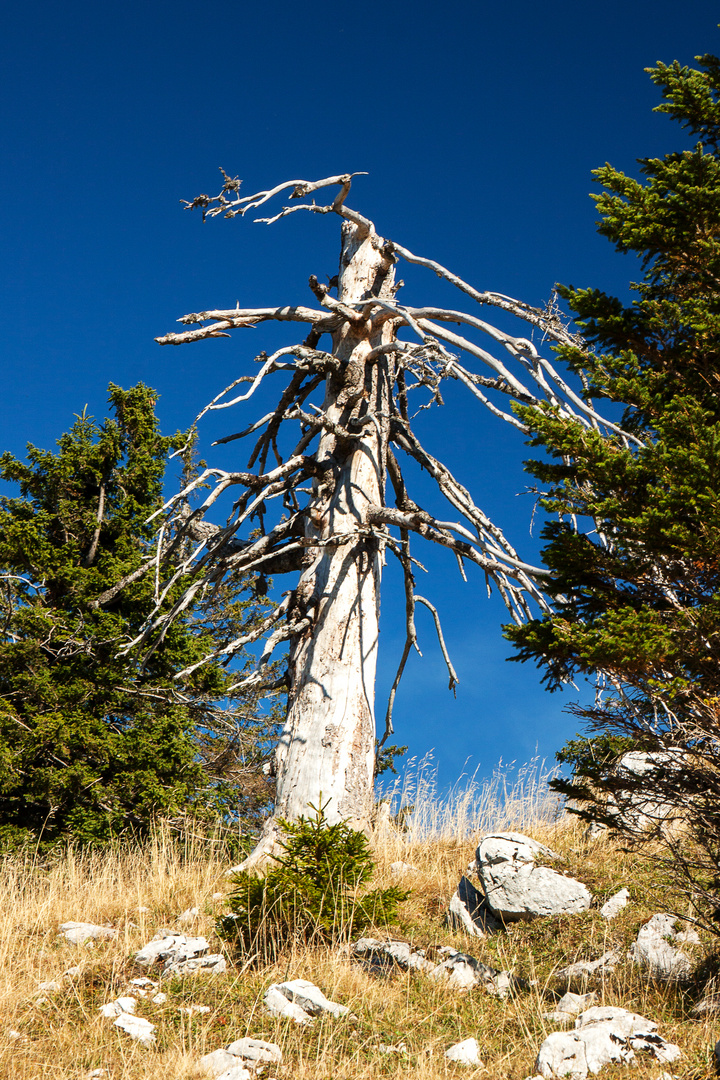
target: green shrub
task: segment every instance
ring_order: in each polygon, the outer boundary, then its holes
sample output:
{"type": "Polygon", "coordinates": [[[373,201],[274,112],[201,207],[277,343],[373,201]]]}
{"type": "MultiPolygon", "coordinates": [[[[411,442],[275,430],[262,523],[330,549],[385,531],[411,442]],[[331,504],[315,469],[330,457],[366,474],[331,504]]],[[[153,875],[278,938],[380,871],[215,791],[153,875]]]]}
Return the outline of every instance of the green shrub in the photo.
{"type": "Polygon", "coordinates": [[[302,817],[296,822],[283,821],[283,854],[264,878],[258,878],[241,871],[234,879],[234,889],[229,899],[229,913],[218,921],[218,931],[223,938],[236,944],[243,953],[254,952],[265,958],[272,957],[293,940],[334,942],[348,939],[375,924],[388,924],[395,919],[398,904],[410,894],[397,887],[363,892],[362,888],[370,879],[374,865],[367,837],[342,822],[330,825],[325,818],[325,803],[310,818],[302,817]]]}

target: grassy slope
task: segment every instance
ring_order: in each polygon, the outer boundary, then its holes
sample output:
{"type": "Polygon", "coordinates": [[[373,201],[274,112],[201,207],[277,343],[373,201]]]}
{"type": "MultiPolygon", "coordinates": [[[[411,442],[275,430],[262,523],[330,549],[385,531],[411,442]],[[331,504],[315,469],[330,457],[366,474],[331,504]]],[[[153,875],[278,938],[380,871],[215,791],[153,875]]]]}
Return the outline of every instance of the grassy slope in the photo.
{"type": "MultiPolygon", "coordinates": [[[[520,1080],[532,1074],[535,1055],[544,1035],[560,1026],[541,1018],[551,1006],[552,972],[576,959],[594,958],[613,945],[629,946],[642,922],[657,910],[679,910],[660,872],[603,840],[588,842],[573,821],[548,822],[545,806],[533,799],[511,798],[505,812],[494,814],[486,793],[477,793],[438,822],[432,839],[391,832],[377,838],[377,885],[395,881],[387,867],[400,858],[419,868],[406,882],[414,887],[395,932],[422,947],[447,943],[533,981],[531,989],[503,1002],[478,989],[462,995],[416,975],[399,972],[378,980],[329,950],[289,950],[280,963],[252,970],[230,964],[227,975],[172,980],[162,986],[169,998],[162,1007],[141,999],[137,1012],[157,1025],[157,1049],[141,1048],[98,1014],[99,1006],[127,990],[127,981],[138,974],[129,959],[162,926],[188,931],[176,922],[179,913],[195,905],[201,910],[191,932],[210,936],[223,903],[211,895],[227,889],[222,866],[207,843],[181,853],[159,839],[147,851],[132,850],[89,856],[68,855],[51,868],[6,862],[0,892],[0,1077],[16,1080],[78,1080],[94,1068],[106,1067],[112,1080],[190,1080],[198,1075],[194,1064],[200,1055],[248,1034],[282,1044],[286,1063],[269,1076],[353,1080],[370,1077],[430,1078],[452,1076],[520,1080]],[[595,908],[585,915],[518,925],[484,942],[447,931],[442,918],[460,875],[473,858],[477,836],[466,829],[473,806],[476,820],[499,829],[519,828],[550,844],[567,858],[567,869],[587,883],[599,905],[623,884],[631,888],[632,904],[609,925],[595,908]],[[263,1015],[262,996],[270,981],[309,978],[334,1000],[351,1006],[352,1018],[317,1022],[308,1031],[263,1015]],[[116,941],[76,947],[57,937],[57,925],[69,919],[111,924],[120,930],[116,941]],[[443,1059],[446,1047],[471,1035],[479,1039],[484,1070],[451,1065],[443,1059]],[[377,1044],[402,1042],[409,1048],[404,1056],[383,1056],[377,1044]],[[179,1009],[195,1002],[210,1006],[210,1013],[190,1018],[179,1009]],[[37,984],[52,979],[62,980],[62,990],[43,994],[37,984]],[[61,979],[65,969],[80,964],[79,976],[61,979]]],[[[681,1046],[685,1056],[671,1070],[681,1078],[711,1077],[710,1049],[720,1034],[720,1021],[694,1021],[687,1015],[694,998],[688,991],[650,985],[630,963],[622,963],[598,990],[600,1003],[623,1005],[658,1021],[663,1036],[681,1046]]],[[[664,1067],[641,1057],[632,1077],[657,1079],[664,1067]]],[[[604,1068],[608,1080],[628,1070],[604,1068]]],[[[698,961],[711,945],[694,949],[698,961]]]]}

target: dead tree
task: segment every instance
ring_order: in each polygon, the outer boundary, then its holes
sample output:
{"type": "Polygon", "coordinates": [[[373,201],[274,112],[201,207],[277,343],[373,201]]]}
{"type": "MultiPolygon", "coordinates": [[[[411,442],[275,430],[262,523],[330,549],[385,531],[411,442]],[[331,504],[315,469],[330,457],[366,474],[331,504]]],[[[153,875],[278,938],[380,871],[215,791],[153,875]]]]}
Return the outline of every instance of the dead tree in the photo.
{"type": "MultiPolygon", "coordinates": [[[[531,601],[546,610],[542,582],[548,572],[525,562],[448,468],[422,446],[412,427],[411,403],[424,394],[422,405],[442,402],[443,381],[454,380],[494,415],[523,433],[524,425],[508,408],[507,401],[554,410],[587,426],[633,440],[598,414],[586,392],[573,388],[541,350],[555,343],[577,344],[551,304],[545,311],[496,293],[479,291],[434,261],[419,257],[378,233],[372,222],[347,206],[351,175],[336,176],[313,182],[293,181],[250,196],[240,196],[240,182],[225,175],[219,196],[200,196],[186,206],[202,209],[203,218],[244,216],[287,191],[296,203],[261,221],[272,223],[295,211],[336,215],[342,222],[339,274],[327,286],[310,276],[315,305],[203,311],[178,320],[190,328],[156,339],[162,345],[185,345],[269,321],[306,325],[303,340],[255,358],[261,367],[255,375],[241,375],[200,413],[246,404],[261,384],[278,372],[282,386],[276,407],[221,443],[257,436],[245,472],[207,468],[190,487],[209,483],[212,489],[193,515],[187,516],[188,487],[167,503],[157,551],[167,552],[168,529],[193,541],[192,550],[163,584],[159,554],[157,607],[134,646],[144,642],[154,649],[171,622],[191,599],[232,573],[296,574],[295,583],[256,632],[228,645],[227,656],[263,637],[266,646],[247,685],[278,686],[267,674],[275,649],[287,641],[288,714],[276,754],[277,817],[297,818],[322,796],[330,820],[345,819],[359,826],[369,821],[375,753],[374,693],[381,570],[388,553],[400,561],[405,582],[406,640],[386,712],[384,741],[392,731],[393,700],[411,649],[417,646],[415,611],[418,602],[431,609],[452,688],[458,680],[445,647],[436,608],[414,590],[415,537],[446,547],[461,568],[473,562],[499,590],[514,620],[524,620],[531,601]],[[478,308],[494,308],[518,317],[537,342],[499,330],[474,313],[400,303],[394,273],[399,260],[425,267],[454,286],[478,308]],[[401,459],[411,457],[436,483],[454,520],[441,520],[418,503],[407,489],[401,459]],[[201,520],[228,488],[235,494],[232,508],[223,527],[201,520]],[[184,598],[168,608],[164,600],[182,577],[188,578],[184,598]],[[327,188],[338,190],[332,202],[320,205],[307,198],[327,188]],[[261,534],[249,537],[251,521],[261,534]]],[[[275,833],[272,819],[254,855],[257,862],[272,848],[275,833]]]]}

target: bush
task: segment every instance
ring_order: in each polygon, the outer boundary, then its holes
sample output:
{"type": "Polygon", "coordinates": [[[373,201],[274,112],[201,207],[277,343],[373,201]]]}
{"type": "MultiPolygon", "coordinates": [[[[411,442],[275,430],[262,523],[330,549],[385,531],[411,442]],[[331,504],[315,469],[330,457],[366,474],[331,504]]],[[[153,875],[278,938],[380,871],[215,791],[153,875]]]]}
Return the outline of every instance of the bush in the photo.
{"type": "Polygon", "coordinates": [[[397,887],[361,892],[373,873],[374,863],[366,836],[343,822],[329,825],[325,816],[326,805],[314,809],[314,815],[294,822],[281,821],[283,854],[263,879],[242,872],[236,875],[229,903],[230,912],[219,920],[218,931],[221,937],[236,944],[243,953],[254,952],[266,958],[274,956],[292,940],[334,942],[347,939],[374,924],[388,924],[396,918],[397,907],[410,893],[397,887]]]}

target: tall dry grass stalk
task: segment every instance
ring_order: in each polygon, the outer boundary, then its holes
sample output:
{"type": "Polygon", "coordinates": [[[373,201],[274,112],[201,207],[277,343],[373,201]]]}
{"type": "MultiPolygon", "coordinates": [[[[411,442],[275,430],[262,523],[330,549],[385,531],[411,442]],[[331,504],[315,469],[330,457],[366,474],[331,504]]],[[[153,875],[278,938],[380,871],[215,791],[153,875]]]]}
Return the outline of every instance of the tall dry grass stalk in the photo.
{"type": "MultiPolygon", "coordinates": [[[[157,1045],[150,1050],[137,1045],[99,1014],[99,1006],[130,990],[128,980],[142,973],[133,967],[132,955],[161,928],[207,936],[214,952],[223,948],[212,932],[224,902],[213,895],[228,890],[222,844],[197,835],[182,842],[163,829],[146,846],[121,845],[94,854],[71,849],[47,862],[29,856],[4,859],[0,876],[0,1079],[5,1080],[85,1080],[93,1069],[106,1069],[104,1080],[197,1080],[199,1056],[246,1035],[280,1043],[287,1063],[273,1074],[281,1080],[372,1080],[387,1076],[436,1080],[458,1077],[521,1080],[531,1074],[535,1052],[552,1025],[541,1016],[549,1006],[553,970],[577,958],[597,955],[616,940],[626,949],[640,922],[658,907],[659,881],[607,841],[589,844],[576,824],[558,817],[558,805],[547,789],[548,771],[537,761],[512,773],[499,768],[487,784],[468,777],[441,798],[431,763],[417,765],[390,796],[394,810],[413,804],[403,832],[390,824],[374,836],[377,870],[372,887],[399,881],[390,868],[397,859],[417,867],[401,882],[413,891],[393,932],[432,952],[434,945],[450,944],[493,966],[511,968],[530,982],[528,990],[500,1002],[480,989],[462,995],[420,975],[399,971],[380,979],[352,963],[339,950],[291,944],[273,963],[248,965],[232,955],[226,975],[167,980],[165,1004],[139,1000],[137,1012],[157,1025],[157,1045]],[[583,916],[518,925],[487,941],[471,940],[445,927],[446,906],[482,832],[502,829],[525,831],[549,842],[566,857],[568,870],[588,883],[599,902],[622,884],[631,885],[634,905],[610,927],[593,911],[583,916]],[[317,1022],[308,1031],[266,1015],[261,1001],[269,983],[294,978],[310,979],[331,998],[351,1007],[351,1017],[317,1022]],[[58,925],[72,919],[113,925],[118,937],[92,947],[74,946],[58,936],[58,925]],[[463,1070],[447,1062],[443,1052],[453,1043],[470,1036],[478,1038],[486,1068],[463,1070]],[[405,1043],[405,1053],[386,1055],[379,1045],[405,1043]],[[195,906],[201,912],[192,922],[180,922],[177,916],[195,906]],[[194,1004],[206,1005],[210,1012],[191,1015],[184,1011],[194,1004]],[[54,979],[57,989],[39,986],[54,979]]],[[[664,1035],[684,1047],[683,1076],[705,1076],[712,1022],[690,1022],[681,996],[671,989],[651,985],[627,962],[598,988],[600,1001],[636,1009],[659,1021],[664,1035]]],[[[636,1080],[654,1080],[663,1069],[643,1059],[633,1073],[636,1080]]]]}

